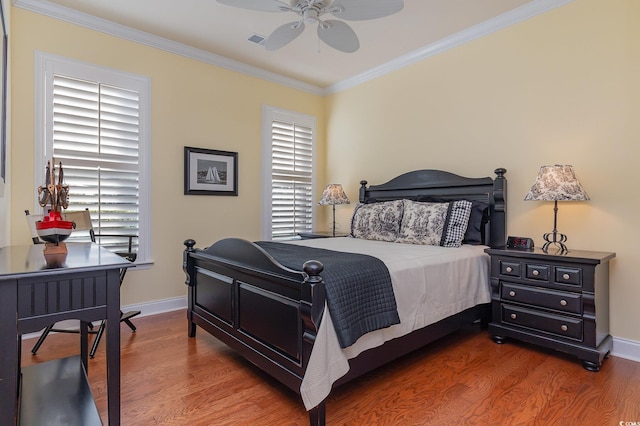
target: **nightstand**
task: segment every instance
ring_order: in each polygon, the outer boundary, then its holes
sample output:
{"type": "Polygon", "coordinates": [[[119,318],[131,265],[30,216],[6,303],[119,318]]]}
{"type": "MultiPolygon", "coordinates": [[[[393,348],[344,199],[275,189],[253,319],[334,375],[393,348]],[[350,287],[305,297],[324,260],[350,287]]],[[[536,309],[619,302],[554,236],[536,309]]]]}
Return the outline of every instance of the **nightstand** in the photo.
{"type": "MultiPolygon", "coordinates": [[[[329,238],[333,237],[333,235],[332,231],[319,231],[315,232],[301,232],[297,234],[303,239],[329,238]]],[[[349,235],[348,233],[342,233],[336,232],[335,237],[345,237],[349,235]]]]}
{"type": "Polygon", "coordinates": [[[488,327],[495,343],[504,343],[507,337],[557,350],[577,356],[582,361],[584,368],[590,371],[598,371],[604,358],[611,352],[612,338],[609,333],[609,261],[615,257],[615,253],[572,250],[565,254],[546,253],[540,249],[530,250],[485,249],[491,257],[492,320],[488,327]]]}

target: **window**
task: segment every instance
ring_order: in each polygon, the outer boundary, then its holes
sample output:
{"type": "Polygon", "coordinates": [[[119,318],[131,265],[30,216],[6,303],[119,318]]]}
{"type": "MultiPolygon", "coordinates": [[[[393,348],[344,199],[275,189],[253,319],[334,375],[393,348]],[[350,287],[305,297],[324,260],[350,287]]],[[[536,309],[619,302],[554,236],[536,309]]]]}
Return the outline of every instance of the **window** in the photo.
{"type": "MultiPolygon", "coordinates": [[[[36,150],[35,173],[36,185],[44,181],[44,173],[47,161],[62,162],[65,182],[70,186],[69,211],[89,209],[96,234],[136,235],[133,248],[141,262],[150,261],[150,238],[147,153],[148,147],[148,130],[149,80],[141,77],[48,55],[37,54],[36,86],[41,90],[36,94],[41,119],[35,120],[42,128],[36,130],[36,150]]],[[[116,251],[126,248],[128,237],[102,238],[100,244],[116,251]]]]}
{"type": "Polygon", "coordinates": [[[281,240],[295,238],[299,232],[309,232],[313,230],[313,213],[315,181],[315,154],[316,125],[314,117],[265,106],[263,110],[263,180],[264,184],[263,193],[263,240],[281,240]]]}

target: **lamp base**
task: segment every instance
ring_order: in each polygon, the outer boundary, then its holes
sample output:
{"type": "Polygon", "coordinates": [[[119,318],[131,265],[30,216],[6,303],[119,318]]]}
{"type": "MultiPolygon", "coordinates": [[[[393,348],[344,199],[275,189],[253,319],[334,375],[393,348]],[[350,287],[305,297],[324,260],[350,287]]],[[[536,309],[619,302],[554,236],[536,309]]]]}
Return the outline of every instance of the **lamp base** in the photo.
{"type": "Polygon", "coordinates": [[[335,213],[335,204],[332,205],[333,209],[333,237],[335,237],[336,228],[335,213]]]}
{"type": "Polygon", "coordinates": [[[542,249],[546,254],[552,244],[558,248],[558,254],[565,254],[569,251],[566,245],[564,244],[567,240],[567,235],[559,233],[555,230],[550,233],[545,233],[543,236],[544,240],[546,241],[542,247],[542,249]]]}
{"type": "Polygon", "coordinates": [[[554,225],[552,233],[546,233],[542,236],[546,242],[542,247],[542,250],[546,253],[548,253],[549,246],[553,244],[559,248],[557,254],[564,254],[568,253],[568,249],[564,243],[567,241],[567,236],[563,234],[557,232],[557,224],[558,202],[556,199],[554,202],[554,225]]]}

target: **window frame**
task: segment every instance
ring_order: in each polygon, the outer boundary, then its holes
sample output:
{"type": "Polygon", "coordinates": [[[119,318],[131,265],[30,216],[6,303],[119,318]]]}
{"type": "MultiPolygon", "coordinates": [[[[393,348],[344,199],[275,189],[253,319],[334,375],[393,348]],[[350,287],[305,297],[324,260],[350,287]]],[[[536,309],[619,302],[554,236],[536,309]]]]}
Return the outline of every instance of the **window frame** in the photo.
{"type": "MultiPolygon", "coordinates": [[[[315,196],[317,187],[317,130],[316,117],[310,115],[283,109],[267,105],[263,105],[262,114],[262,150],[263,168],[262,178],[263,183],[262,194],[262,216],[261,239],[270,241],[272,238],[272,167],[272,125],[273,121],[277,120],[289,123],[298,123],[304,126],[311,128],[312,132],[311,140],[312,146],[312,164],[313,166],[311,174],[312,187],[311,192],[313,198],[315,196]]],[[[312,217],[312,231],[316,226],[317,214],[314,202],[311,209],[312,217]]]]}
{"type": "MultiPolygon", "coordinates": [[[[138,161],[139,173],[138,177],[139,207],[138,251],[136,264],[152,263],[152,245],[150,196],[151,192],[150,165],[151,80],[147,77],[37,51],[35,52],[34,89],[35,93],[34,118],[34,183],[43,182],[47,162],[52,158],[53,146],[53,85],[53,75],[58,74],[134,90],[139,93],[139,124],[138,161]]],[[[37,200],[37,183],[33,187],[34,213],[41,210],[37,200]]]]}

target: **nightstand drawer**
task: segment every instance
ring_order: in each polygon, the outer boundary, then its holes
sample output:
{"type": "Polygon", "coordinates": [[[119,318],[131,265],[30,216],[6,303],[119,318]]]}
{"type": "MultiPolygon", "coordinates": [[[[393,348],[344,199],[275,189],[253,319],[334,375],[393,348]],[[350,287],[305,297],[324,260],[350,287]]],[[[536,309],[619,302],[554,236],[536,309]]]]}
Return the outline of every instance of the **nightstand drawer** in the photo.
{"type": "Polygon", "coordinates": [[[549,281],[549,272],[550,268],[548,265],[526,264],[526,278],[536,280],[545,281],[549,281]]]}
{"type": "Polygon", "coordinates": [[[520,277],[521,264],[518,262],[514,262],[500,261],[500,274],[507,276],[520,277]]]}
{"type": "Polygon", "coordinates": [[[564,284],[582,285],[582,278],[581,269],[577,268],[555,267],[555,282],[559,283],[564,284]]]}
{"type": "Polygon", "coordinates": [[[501,298],[504,301],[510,301],[547,308],[565,312],[580,314],[582,310],[582,298],[580,293],[573,293],[549,290],[537,287],[524,286],[508,283],[502,283],[501,298]]]}
{"type": "Polygon", "coordinates": [[[502,305],[502,322],[506,324],[511,324],[528,328],[539,331],[543,331],[567,338],[578,340],[582,340],[582,328],[583,323],[582,319],[576,318],[566,317],[509,305],[502,305]]]}

